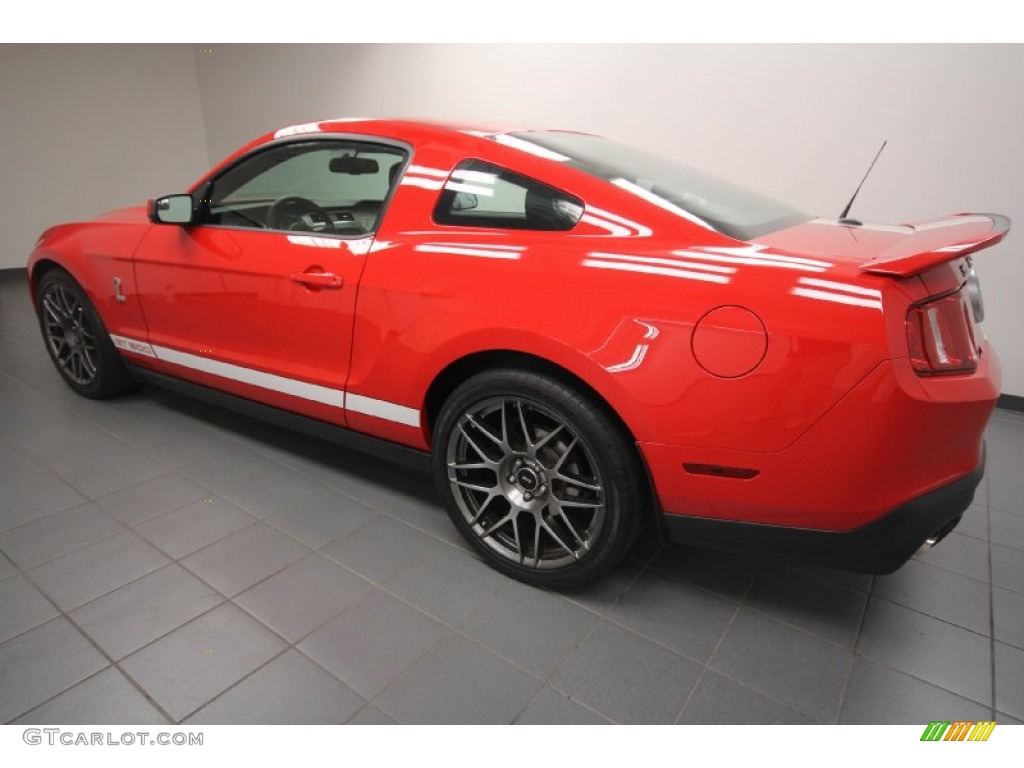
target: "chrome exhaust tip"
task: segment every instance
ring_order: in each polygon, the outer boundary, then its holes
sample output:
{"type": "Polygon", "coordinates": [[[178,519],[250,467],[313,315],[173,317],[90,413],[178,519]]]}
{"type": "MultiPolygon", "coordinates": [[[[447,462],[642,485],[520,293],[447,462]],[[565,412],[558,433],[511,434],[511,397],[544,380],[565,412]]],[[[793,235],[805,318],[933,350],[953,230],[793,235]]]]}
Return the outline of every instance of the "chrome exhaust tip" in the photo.
{"type": "Polygon", "coordinates": [[[927,538],[920,546],[915,553],[915,555],[919,555],[929,550],[937,544],[940,539],[940,537],[936,535],[927,538]]]}

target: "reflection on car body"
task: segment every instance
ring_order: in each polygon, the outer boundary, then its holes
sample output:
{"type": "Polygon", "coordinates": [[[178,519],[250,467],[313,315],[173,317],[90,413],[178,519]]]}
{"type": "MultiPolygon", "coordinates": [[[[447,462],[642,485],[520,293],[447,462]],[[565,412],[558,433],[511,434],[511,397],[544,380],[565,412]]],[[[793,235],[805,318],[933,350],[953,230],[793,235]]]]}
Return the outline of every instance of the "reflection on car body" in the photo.
{"type": "Polygon", "coordinates": [[[491,564],[517,578],[552,587],[573,587],[598,577],[619,561],[645,525],[675,540],[717,547],[772,551],[841,568],[883,573],[898,567],[920,546],[948,534],[970,502],[984,464],[982,435],[999,391],[999,364],[984,335],[972,254],[1000,241],[1008,221],[996,214],[966,214],[896,226],[817,218],[663,158],[587,134],[547,130],[513,131],[399,120],[329,120],[281,129],[242,148],[183,193],[46,231],[28,262],[32,291],[48,351],[69,385],[87,397],[111,397],[142,381],[168,385],[326,437],[429,468],[455,526],[491,564]]]}

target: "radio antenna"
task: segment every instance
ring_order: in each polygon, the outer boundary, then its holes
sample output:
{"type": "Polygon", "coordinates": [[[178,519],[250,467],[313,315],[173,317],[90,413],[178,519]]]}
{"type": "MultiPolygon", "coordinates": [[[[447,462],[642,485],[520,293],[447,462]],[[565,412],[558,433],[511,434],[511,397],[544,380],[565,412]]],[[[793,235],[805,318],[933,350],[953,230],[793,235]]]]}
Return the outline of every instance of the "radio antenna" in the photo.
{"type": "Polygon", "coordinates": [[[847,204],[838,218],[839,223],[843,224],[862,225],[860,221],[848,218],[849,212],[857,196],[882,152],[885,148],[887,144],[887,139],[882,144],[870,166],[847,204]]]}

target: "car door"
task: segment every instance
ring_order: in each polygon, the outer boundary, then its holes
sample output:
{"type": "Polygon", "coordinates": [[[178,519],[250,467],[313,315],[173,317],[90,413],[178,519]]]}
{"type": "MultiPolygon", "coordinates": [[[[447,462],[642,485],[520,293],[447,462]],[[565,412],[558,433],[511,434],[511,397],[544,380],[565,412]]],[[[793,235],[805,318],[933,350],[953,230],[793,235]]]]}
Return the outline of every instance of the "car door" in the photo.
{"type": "Polygon", "coordinates": [[[404,149],[375,143],[322,139],[276,144],[245,157],[198,188],[193,196],[199,222],[193,226],[154,225],[135,256],[136,283],[157,365],[176,376],[299,413],[344,424],[344,392],[350,361],[353,318],[360,275],[395,177],[408,156],[404,149]]]}

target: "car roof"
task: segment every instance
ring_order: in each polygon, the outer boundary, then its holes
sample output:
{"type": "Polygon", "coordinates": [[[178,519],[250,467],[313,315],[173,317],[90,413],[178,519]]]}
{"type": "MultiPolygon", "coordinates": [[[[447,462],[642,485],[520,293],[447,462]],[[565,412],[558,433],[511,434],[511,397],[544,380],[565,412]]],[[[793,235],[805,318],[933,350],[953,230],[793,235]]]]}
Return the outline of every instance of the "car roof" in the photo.
{"type": "MultiPolygon", "coordinates": [[[[516,132],[549,131],[560,130],[523,124],[466,122],[436,119],[359,117],[337,117],[290,125],[265,134],[244,145],[220,161],[190,188],[190,192],[244,156],[276,141],[310,138],[326,134],[356,134],[379,137],[387,137],[415,145],[430,141],[462,144],[516,132]]],[[[498,144],[509,143],[499,139],[498,144]]],[[[571,130],[563,132],[579,133],[571,130]]]]}
{"type": "Polygon", "coordinates": [[[483,136],[489,136],[517,131],[538,130],[537,126],[520,124],[465,122],[454,120],[428,119],[419,118],[342,117],[323,119],[305,123],[283,127],[264,137],[264,140],[308,133],[357,131],[362,132],[377,131],[398,137],[409,134],[447,132],[483,136]]]}

